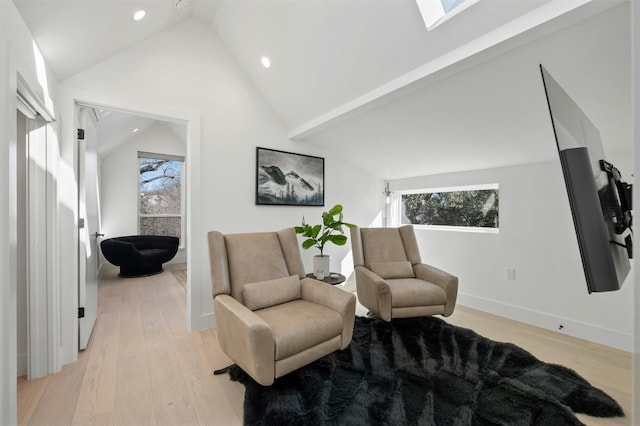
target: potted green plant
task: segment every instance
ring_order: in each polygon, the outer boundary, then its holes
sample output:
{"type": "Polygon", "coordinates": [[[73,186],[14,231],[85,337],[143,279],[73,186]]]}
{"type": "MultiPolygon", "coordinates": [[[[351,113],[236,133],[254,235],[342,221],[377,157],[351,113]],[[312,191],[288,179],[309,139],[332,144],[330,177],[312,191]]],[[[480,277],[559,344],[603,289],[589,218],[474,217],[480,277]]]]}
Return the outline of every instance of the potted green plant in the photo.
{"type": "Polygon", "coordinates": [[[343,205],[337,204],[327,211],[322,213],[322,224],[318,224],[313,226],[306,223],[304,217],[301,226],[295,226],[295,232],[307,238],[302,243],[302,248],[306,250],[312,247],[318,248],[321,254],[314,256],[314,264],[313,273],[316,278],[321,280],[330,275],[330,257],[324,254],[324,247],[327,241],[339,246],[345,245],[348,237],[344,234],[343,225],[352,229],[355,225],[343,221],[343,205]]]}

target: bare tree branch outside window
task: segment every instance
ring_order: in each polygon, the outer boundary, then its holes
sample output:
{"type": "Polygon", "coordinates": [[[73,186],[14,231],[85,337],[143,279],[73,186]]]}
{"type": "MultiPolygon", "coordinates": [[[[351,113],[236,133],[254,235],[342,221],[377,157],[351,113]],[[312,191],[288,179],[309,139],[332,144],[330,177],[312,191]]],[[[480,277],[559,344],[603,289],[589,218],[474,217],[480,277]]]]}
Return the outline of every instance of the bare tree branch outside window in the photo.
{"type": "Polygon", "coordinates": [[[181,237],[182,206],[181,194],[182,176],[182,161],[159,158],[139,157],[139,195],[140,235],[167,235],[181,237]]]}

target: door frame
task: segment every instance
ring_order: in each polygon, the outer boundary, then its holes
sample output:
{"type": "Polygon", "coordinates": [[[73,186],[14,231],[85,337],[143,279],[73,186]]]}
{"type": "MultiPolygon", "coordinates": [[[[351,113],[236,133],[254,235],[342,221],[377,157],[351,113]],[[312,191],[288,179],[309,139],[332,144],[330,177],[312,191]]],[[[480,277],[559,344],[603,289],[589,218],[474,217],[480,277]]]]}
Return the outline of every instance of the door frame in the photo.
{"type": "MultiPolygon", "coordinates": [[[[57,328],[58,322],[56,313],[58,305],[57,300],[54,296],[58,287],[55,239],[57,232],[57,203],[55,175],[57,157],[54,145],[56,131],[51,127],[54,117],[39,94],[32,89],[33,85],[20,72],[16,72],[16,96],[20,96],[39,116],[29,120],[30,124],[37,124],[36,128],[30,127],[28,131],[27,161],[29,165],[26,170],[27,188],[27,260],[28,360],[27,375],[28,379],[42,377],[55,372],[59,369],[57,351],[57,328]],[[44,167],[39,171],[31,169],[33,163],[39,163],[44,167]],[[44,228],[44,245],[42,245],[42,235],[34,230],[44,228]],[[36,183],[36,174],[40,174],[41,181],[36,183]]],[[[12,172],[14,176],[18,171],[14,168],[12,172]]],[[[17,212],[13,212],[16,221],[17,212]]],[[[18,266],[14,262],[13,269],[18,266]]],[[[15,189],[15,180],[12,185],[15,189]]],[[[12,155],[16,155],[15,149],[12,155]]]]}
{"type": "MultiPolygon", "coordinates": [[[[201,230],[200,207],[201,188],[200,177],[201,119],[199,111],[172,107],[153,102],[87,91],[62,85],[59,91],[61,106],[60,111],[63,116],[75,118],[71,121],[64,122],[62,129],[62,139],[65,144],[74,139],[76,118],[75,113],[77,105],[122,112],[185,125],[187,133],[187,150],[185,162],[186,190],[187,205],[186,209],[187,263],[187,322],[186,326],[188,330],[207,328],[213,324],[211,308],[202,303],[203,296],[198,292],[193,292],[191,283],[208,279],[207,269],[202,267],[206,260],[206,240],[201,230]]],[[[62,147],[62,157],[76,168],[77,160],[76,149],[62,147]]],[[[72,346],[65,348],[65,356],[77,358],[78,346],[78,332],[75,326],[72,353],[67,352],[72,346]]],[[[73,238],[76,248],[69,247],[76,259],[73,270],[77,271],[77,252],[78,230],[76,225],[73,238]]],[[[78,318],[69,318],[63,309],[63,328],[78,318]]],[[[73,280],[76,295],[73,303],[77,308],[77,277],[73,280]]],[[[74,291],[68,283],[62,281],[65,286],[64,293],[74,291]]]]}

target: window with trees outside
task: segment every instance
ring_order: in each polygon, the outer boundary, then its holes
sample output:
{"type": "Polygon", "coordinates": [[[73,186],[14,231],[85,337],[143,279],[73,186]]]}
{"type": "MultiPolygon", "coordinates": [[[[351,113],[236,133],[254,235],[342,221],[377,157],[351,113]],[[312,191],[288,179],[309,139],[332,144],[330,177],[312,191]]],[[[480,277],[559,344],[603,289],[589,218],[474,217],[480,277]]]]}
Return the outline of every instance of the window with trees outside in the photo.
{"type": "Polygon", "coordinates": [[[433,226],[472,230],[481,230],[489,232],[497,232],[499,225],[499,189],[497,184],[470,187],[445,188],[415,191],[404,191],[400,193],[400,223],[405,224],[410,224],[426,226],[433,226]]]}
{"type": "Polygon", "coordinates": [[[182,178],[183,174],[184,157],[143,152],[138,152],[139,172],[139,235],[166,235],[180,238],[180,245],[183,245],[182,237],[184,226],[184,195],[182,178]]]}

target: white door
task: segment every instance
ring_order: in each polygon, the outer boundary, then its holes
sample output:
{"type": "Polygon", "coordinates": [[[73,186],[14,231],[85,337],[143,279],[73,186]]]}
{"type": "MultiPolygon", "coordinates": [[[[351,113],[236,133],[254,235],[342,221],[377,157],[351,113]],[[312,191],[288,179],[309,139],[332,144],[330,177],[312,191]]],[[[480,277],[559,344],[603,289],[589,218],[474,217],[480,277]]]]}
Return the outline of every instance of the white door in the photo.
{"type": "Polygon", "coordinates": [[[78,183],[79,241],[78,261],[79,303],[79,349],[83,350],[87,347],[97,316],[98,276],[100,224],[98,178],[97,137],[97,122],[92,109],[82,107],[78,107],[78,128],[84,130],[84,139],[77,138],[78,154],[78,183]]]}

